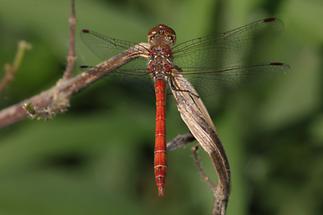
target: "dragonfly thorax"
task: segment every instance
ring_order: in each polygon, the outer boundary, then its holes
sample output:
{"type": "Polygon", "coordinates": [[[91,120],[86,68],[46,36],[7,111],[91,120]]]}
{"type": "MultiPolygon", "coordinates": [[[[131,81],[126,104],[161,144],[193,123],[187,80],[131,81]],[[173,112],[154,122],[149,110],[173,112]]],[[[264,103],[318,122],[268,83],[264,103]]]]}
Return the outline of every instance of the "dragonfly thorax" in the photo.
{"type": "Polygon", "coordinates": [[[164,79],[169,76],[173,67],[172,58],[172,53],[170,47],[166,45],[155,45],[157,46],[152,46],[150,52],[150,58],[148,63],[147,70],[151,73],[155,80],[156,79],[160,79],[160,78],[164,79]]]}

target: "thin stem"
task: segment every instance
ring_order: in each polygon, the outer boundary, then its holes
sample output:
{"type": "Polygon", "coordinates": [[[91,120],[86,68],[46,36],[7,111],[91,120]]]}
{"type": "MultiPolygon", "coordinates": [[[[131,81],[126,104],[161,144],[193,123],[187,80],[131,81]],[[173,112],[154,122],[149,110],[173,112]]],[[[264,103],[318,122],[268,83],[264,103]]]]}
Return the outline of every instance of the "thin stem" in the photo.
{"type": "Polygon", "coordinates": [[[14,59],[12,64],[5,64],[4,69],[5,70],[3,78],[0,81],[0,92],[2,92],[11,82],[15,76],[17,71],[19,68],[25,55],[25,53],[26,51],[31,49],[31,44],[30,44],[25,41],[21,41],[18,43],[16,55],[14,59]]]}
{"type": "Polygon", "coordinates": [[[76,58],[75,45],[75,40],[76,24],[77,20],[76,19],[75,0],[71,0],[71,8],[69,20],[69,33],[70,31],[69,38],[69,46],[67,58],[67,63],[63,78],[66,79],[68,79],[72,77],[72,73],[74,68],[76,58]]]}
{"type": "Polygon", "coordinates": [[[189,143],[190,143],[196,140],[195,139],[191,133],[185,133],[187,134],[178,135],[172,140],[167,143],[167,151],[172,151],[183,147],[189,143]]]}
{"type": "Polygon", "coordinates": [[[199,148],[198,145],[192,147],[192,151],[194,162],[198,170],[201,177],[208,185],[212,191],[215,190],[216,185],[211,181],[205,172],[201,164],[200,159],[197,152],[199,148]]]}

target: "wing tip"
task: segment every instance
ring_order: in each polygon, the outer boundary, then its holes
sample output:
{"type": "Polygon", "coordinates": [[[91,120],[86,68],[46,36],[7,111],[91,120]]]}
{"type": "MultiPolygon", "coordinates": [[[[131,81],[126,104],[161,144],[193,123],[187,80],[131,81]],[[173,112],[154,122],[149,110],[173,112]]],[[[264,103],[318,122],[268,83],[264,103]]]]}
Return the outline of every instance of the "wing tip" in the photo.
{"type": "Polygon", "coordinates": [[[291,69],[290,65],[282,62],[270,62],[269,65],[271,66],[275,66],[280,67],[286,72],[290,70],[291,69]]]}
{"type": "Polygon", "coordinates": [[[82,33],[90,33],[90,30],[88,29],[82,29],[82,31],[81,29],[82,33]]]}
{"type": "Polygon", "coordinates": [[[268,64],[273,65],[281,66],[286,64],[283,63],[281,62],[271,62],[268,64]]]}
{"type": "Polygon", "coordinates": [[[273,22],[277,20],[277,18],[275,17],[269,17],[264,19],[263,18],[263,22],[267,23],[268,22],[273,22]]]}

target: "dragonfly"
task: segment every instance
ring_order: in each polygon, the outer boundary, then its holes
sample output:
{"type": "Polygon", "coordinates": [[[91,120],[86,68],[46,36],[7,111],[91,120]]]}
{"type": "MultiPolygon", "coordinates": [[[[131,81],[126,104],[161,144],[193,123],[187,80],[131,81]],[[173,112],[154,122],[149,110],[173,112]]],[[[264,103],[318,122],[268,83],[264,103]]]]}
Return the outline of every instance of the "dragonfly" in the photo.
{"type": "MultiPolygon", "coordinates": [[[[281,29],[282,25],[281,21],[275,17],[271,17],[255,21],[246,25],[219,34],[203,36],[180,43],[176,45],[176,33],[172,28],[164,24],[159,24],[153,27],[148,31],[147,38],[148,42],[136,43],[107,36],[89,29],[83,29],[81,32],[81,39],[90,50],[101,59],[105,60],[117,53],[127,50],[134,53],[139,57],[133,60],[134,64],[129,63],[130,66],[117,69],[114,73],[126,77],[147,77],[151,79],[154,85],[156,107],[155,130],[154,163],[154,168],[155,182],[159,196],[164,196],[165,190],[165,181],[167,169],[166,148],[166,124],[165,120],[166,104],[166,85],[173,91],[186,91],[176,83],[176,78],[182,75],[189,79],[198,80],[202,80],[213,81],[224,81],[242,78],[250,74],[282,72],[288,70],[288,65],[280,62],[267,62],[260,64],[244,65],[240,62],[241,58],[237,53],[243,48],[248,46],[259,32],[268,31],[274,31],[281,29]],[[223,59],[227,58],[238,61],[238,64],[232,64],[226,65],[227,61],[217,62],[216,56],[225,56],[223,59]]],[[[193,93],[192,96],[198,96],[193,93]]]]}

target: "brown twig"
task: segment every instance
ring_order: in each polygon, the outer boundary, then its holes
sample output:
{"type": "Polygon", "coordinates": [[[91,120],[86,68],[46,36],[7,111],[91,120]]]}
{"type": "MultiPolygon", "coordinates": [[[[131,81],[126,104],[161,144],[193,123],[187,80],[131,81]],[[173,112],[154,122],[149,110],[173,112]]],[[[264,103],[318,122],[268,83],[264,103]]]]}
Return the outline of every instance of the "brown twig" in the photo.
{"type": "MultiPolygon", "coordinates": [[[[212,215],[224,215],[226,211],[226,205],[228,200],[227,200],[229,193],[227,186],[230,186],[230,182],[231,181],[223,183],[220,178],[220,183],[215,184],[217,183],[212,182],[204,170],[201,164],[201,162],[197,152],[199,148],[199,146],[197,145],[192,147],[192,151],[194,162],[203,181],[207,184],[211,191],[213,195],[213,202],[212,215]]],[[[167,143],[167,149],[168,151],[172,151],[185,146],[189,143],[196,140],[194,136],[190,133],[186,133],[188,134],[179,135],[177,136],[172,140],[167,143]]],[[[218,165],[215,160],[213,157],[211,160],[214,166],[218,165]]],[[[224,174],[222,173],[218,173],[219,175],[224,174]]],[[[212,158],[214,155],[211,155],[212,158]]],[[[228,171],[230,170],[225,170],[228,171]]]]}
{"type": "Polygon", "coordinates": [[[198,154],[197,152],[199,147],[198,146],[198,145],[192,147],[192,151],[194,162],[198,170],[201,177],[208,185],[211,190],[215,190],[216,184],[211,181],[207,175],[202,167],[200,160],[198,156],[198,154]]]}
{"type": "Polygon", "coordinates": [[[187,134],[178,135],[172,140],[167,143],[167,151],[173,151],[186,145],[191,142],[195,141],[195,139],[191,133],[185,133],[187,134]]]}
{"type": "Polygon", "coordinates": [[[1,81],[0,82],[0,92],[2,92],[10,83],[13,79],[16,74],[16,73],[20,66],[25,55],[25,53],[26,51],[31,49],[31,44],[30,44],[25,41],[20,41],[18,44],[17,51],[14,60],[12,64],[5,64],[4,67],[4,71],[5,69],[4,75],[1,81]]]}
{"type": "Polygon", "coordinates": [[[76,19],[75,0],[71,0],[71,8],[69,20],[69,33],[70,31],[69,40],[69,46],[67,58],[67,64],[66,69],[65,69],[63,78],[66,79],[71,78],[75,63],[76,58],[75,45],[75,41],[76,23],[76,19]]]}
{"type": "Polygon", "coordinates": [[[69,18],[70,30],[70,37],[69,48],[66,67],[63,78],[57,81],[55,85],[47,90],[42,92],[39,94],[4,109],[0,111],[0,128],[7,126],[22,120],[29,116],[38,119],[45,119],[50,118],[56,114],[65,111],[69,106],[70,97],[74,94],[94,83],[96,81],[122,65],[141,55],[143,53],[139,51],[148,44],[144,43],[141,43],[123,52],[96,66],[91,69],[80,74],[74,77],[71,74],[74,67],[75,57],[75,26],[76,22],[75,11],[75,4],[74,0],[71,0],[71,13],[69,18]]]}
{"type": "Polygon", "coordinates": [[[209,177],[208,177],[201,164],[201,162],[197,152],[199,147],[198,145],[192,147],[192,150],[194,162],[198,170],[201,177],[209,187],[213,194],[213,202],[212,215],[224,215],[226,212],[226,206],[224,208],[224,203],[225,205],[228,203],[222,201],[228,197],[224,195],[223,196],[224,192],[223,186],[221,182],[217,184],[211,181],[209,177]]]}
{"type": "Polygon", "coordinates": [[[45,91],[41,93],[12,106],[6,108],[0,111],[0,128],[15,123],[24,119],[29,115],[34,115],[39,117],[48,115],[50,117],[58,113],[65,111],[69,104],[70,97],[74,94],[78,92],[82,89],[88,87],[96,81],[122,65],[128,62],[132,59],[140,56],[131,50],[133,49],[130,49],[116,56],[115,56],[91,69],[80,74],[72,78],[66,80],[62,79],[57,82],[56,85],[45,91]]]}

